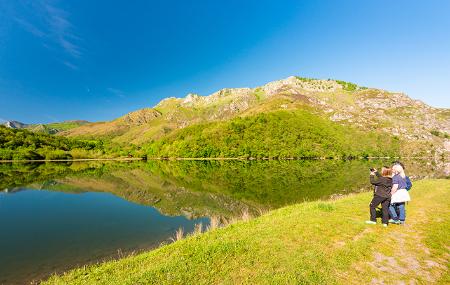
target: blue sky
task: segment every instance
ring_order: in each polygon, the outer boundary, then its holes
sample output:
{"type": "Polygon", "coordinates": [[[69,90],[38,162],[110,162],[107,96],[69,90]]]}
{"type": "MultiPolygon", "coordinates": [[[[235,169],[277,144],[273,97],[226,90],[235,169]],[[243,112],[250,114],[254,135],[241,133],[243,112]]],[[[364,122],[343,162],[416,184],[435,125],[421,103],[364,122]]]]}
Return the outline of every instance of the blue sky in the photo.
{"type": "Polygon", "coordinates": [[[28,123],[50,122],[74,119],[84,119],[92,121],[109,120],[140,108],[153,106],[162,99],[170,96],[183,97],[190,92],[206,95],[224,87],[253,87],[292,75],[317,78],[332,78],[355,82],[360,85],[404,92],[435,107],[450,107],[450,0],[414,1],[396,0],[363,1],[359,0],[329,1],[204,0],[186,1],[106,1],[102,0],[54,1],[46,0],[24,1],[0,0],[0,118],[28,123]]]}

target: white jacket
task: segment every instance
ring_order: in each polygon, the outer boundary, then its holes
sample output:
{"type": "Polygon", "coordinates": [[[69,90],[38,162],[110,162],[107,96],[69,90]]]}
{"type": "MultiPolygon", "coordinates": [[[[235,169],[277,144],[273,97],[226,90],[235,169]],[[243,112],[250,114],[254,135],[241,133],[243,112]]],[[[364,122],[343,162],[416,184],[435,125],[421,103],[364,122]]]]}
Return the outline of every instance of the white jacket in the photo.
{"type": "Polygon", "coordinates": [[[391,197],[391,203],[400,203],[404,202],[411,201],[410,195],[406,189],[398,189],[391,197]]]}

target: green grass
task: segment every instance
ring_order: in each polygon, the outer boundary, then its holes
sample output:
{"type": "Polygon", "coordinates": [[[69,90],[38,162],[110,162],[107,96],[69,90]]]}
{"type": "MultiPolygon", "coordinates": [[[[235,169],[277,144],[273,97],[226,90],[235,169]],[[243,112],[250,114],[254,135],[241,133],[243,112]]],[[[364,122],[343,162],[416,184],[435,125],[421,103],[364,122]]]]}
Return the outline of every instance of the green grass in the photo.
{"type": "Polygon", "coordinates": [[[50,127],[51,128],[56,129],[59,131],[63,131],[78,127],[87,123],[89,122],[81,121],[70,121],[68,122],[62,122],[46,124],[46,126],[50,127]]]}
{"type": "Polygon", "coordinates": [[[192,236],[153,251],[122,259],[77,269],[60,276],[53,276],[43,284],[365,284],[376,283],[391,284],[401,282],[419,284],[446,283],[449,279],[449,257],[448,253],[450,232],[450,180],[424,180],[416,182],[411,193],[413,199],[407,207],[407,224],[403,226],[392,225],[387,228],[365,225],[364,220],[368,219],[368,205],[372,193],[355,194],[336,201],[307,202],[275,210],[247,222],[240,222],[204,234],[192,236]]]}
{"type": "Polygon", "coordinates": [[[45,124],[32,124],[27,126],[26,129],[27,129],[34,132],[50,134],[55,134],[59,132],[66,131],[80,126],[89,123],[86,121],[64,121],[66,122],[61,122],[45,124]]]}

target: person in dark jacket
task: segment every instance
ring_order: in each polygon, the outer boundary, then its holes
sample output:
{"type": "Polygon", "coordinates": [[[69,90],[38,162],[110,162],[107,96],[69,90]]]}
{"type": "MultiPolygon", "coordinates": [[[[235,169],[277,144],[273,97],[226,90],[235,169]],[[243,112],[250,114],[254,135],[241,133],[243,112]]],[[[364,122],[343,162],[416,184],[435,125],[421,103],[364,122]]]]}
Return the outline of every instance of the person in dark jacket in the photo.
{"type": "Polygon", "coordinates": [[[391,193],[392,185],[392,172],[391,168],[383,167],[380,176],[380,173],[375,169],[371,170],[370,177],[370,183],[375,186],[374,196],[369,206],[370,208],[370,220],[365,222],[368,224],[376,224],[376,209],[381,203],[382,207],[382,224],[386,227],[388,223],[389,217],[389,209],[391,193]]]}

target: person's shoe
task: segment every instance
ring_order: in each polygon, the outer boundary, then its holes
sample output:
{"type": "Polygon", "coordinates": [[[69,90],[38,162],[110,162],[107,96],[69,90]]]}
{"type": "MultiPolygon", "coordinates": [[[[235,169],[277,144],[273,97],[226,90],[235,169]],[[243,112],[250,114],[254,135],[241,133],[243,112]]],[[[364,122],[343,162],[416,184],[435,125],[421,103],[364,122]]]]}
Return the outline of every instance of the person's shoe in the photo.
{"type": "Polygon", "coordinates": [[[366,224],[375,225],[376,225],[376,222],[372,221],[365,221],[366,224]]]}
{"type": "Polygon", "coordinates": [[[387,222],[391,223],[395,223],[397,222],[393,219],[389,219],[389,221],[387,222]]]}
{"type": "Polygon", "coordinates": [[[382,226],[384,227],[388,227],[388,224],[384,224],[383,222],[382,226]]]}

